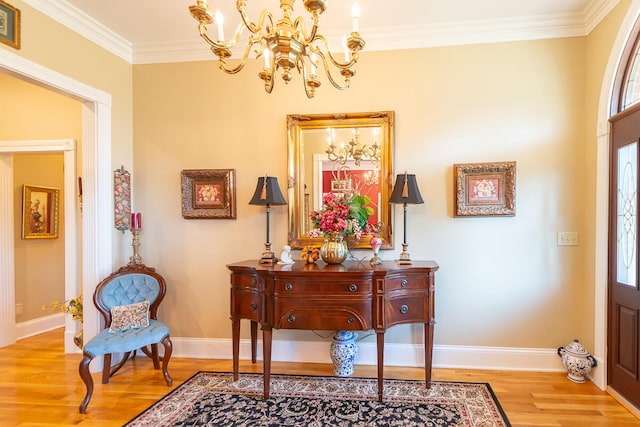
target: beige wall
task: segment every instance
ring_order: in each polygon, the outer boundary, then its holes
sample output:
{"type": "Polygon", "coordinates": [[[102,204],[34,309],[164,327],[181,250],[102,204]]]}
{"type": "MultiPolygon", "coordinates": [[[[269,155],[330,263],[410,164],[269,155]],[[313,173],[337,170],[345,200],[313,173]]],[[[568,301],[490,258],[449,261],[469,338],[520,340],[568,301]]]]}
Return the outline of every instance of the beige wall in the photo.
{"type": "MultiPolygon", "coordinates": [[[[229,337],[229,283],[226,263],[259,256],[264,240],[264,211],[248,205],[257,176],[269,173],[286,182],[286,114],[389,110],[396,111],[395,171],[416,172],[425,204],[411,207],[408,218],[410,251],[414,259],[434,259],[442,266],[437,275],[437,343],[446,344],[552,348],[590,331],[581,325],[582,302],[575,304],[589,278],[587,245],[560,248],[556,243],[557,231],[578,231],[583,239],[592,231],[582,212],[591,196],[583,183],[592,179],[595,169],[584,160],[586,38],[560,39],[363,54],[352,88],[342,93],[324,86],[313,101],[306,100],[298,77],[286,87],[279,80],[271,96],[264,93],[253,68],[233,77],[220,73],[212,62],[134,66],[135,147],[138,205],[146,217],[143,250],[144,258],[166,276],[171,286],[163,310],[176,336],[229,337]],[[453,163],[517,161],[517,215],[512,218],[453,218],[453,163]],[[234,220],[183,220],[180,209],[180,170],[190,168],[235,168],[237,172],[238,219],[234,220]]],[[[277,253],[286,242],[286,209],[272,209],[272,241],[277,253]]],[[[403,342],[421,335],[418,329],[398,327],[388,333],[389,340],[403,342]]],[[[298,332],[296,336],[314,340],[312,332],[298,332]]],[[[381,254],[386,259],[395,259],[398,250],[381,254]]]]}
{"type": "MultiPolygon", "coordinates": [[[[21,55],[114,94],[113,165],[127,164],[133,146],[134,205],[143,214],[142,257],[168,279],[169,291],[160,313],[177,337],[229,337],[229,281],[225,263],[260,256],[264,239],[264,210],[248,204],[258,176],[270,173],[286,183],[286,139],[285,118],[287,114],[390,110],[396,111],[394,170],[416,172],[425,203],[409,209],[409,249],[414,259],[434,259],[442,266],[437,275],[437,344],[554,348],[578,337],[589,349],[593,343],[595,160],[595,128],[597,96],[611,45],[629,1],[623,1],[589,37],[449,47],[363,54],[351,89],[341,92],[324,85],[313,100],[306,100],[298,75],[287,87],[279,79],[272,95],[265,94],[256,75],[261,64],[256,60],[236,77],[221,73],[214,62],[130,66],[24,6],[27,25],[21,55]],[[453,163],[517,161],[517,215],[511,218],[453,218],[453,163]],[[180,170],[190,168],[236,168],[238,215],[236,220],[184,220],[180,213],[180,170]],[[557,231],[579,231],[580,247],[557,247],[557,231]],[[38,39],[45,36],[66,49],[52,51],[38,39]]],[[[271,240],[277,253],[286,242],[286,208],[273,208],[271,240]]],[[[399,326],[388,332],[388,341],[403,342],[419,339],[421,328],[399,326]]],[[[302,339],[317,339],[311,331],[289,334],[302,339]]],[[[397,257],[398,249],[381,253],[386,260],[397,257]]]]}
{"type": "Polygon", "coordinates": [[[14,235],[15,259],[15,304],[23,304],[24,312],[22,316],[16,315],[16,322],[19,323],[51,314],[50,311],[43,311],[41,307],[55,301],[64,301],[65,277],[64,247],[65,241],[64,216],[63,153],[52,154],[26,154],[13,156],[14,180],[14,217],[15,231],[14,235]],[[59,207],[59,227],[58,239],[22,239],[21,226],[23,218],[22,206],[24,184],[56,188],[60,190],[59,207]]]}

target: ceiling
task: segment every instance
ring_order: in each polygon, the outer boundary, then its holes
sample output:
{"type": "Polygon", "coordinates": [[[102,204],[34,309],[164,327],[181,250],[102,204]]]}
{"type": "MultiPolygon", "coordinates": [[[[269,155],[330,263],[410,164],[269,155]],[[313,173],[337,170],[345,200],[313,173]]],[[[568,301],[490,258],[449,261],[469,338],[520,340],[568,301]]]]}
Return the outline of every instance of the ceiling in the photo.
{"type": "MultiPolygon", "coordinates": [[[[380,50],[560,37],[582,36],[588,34],[620,0],[394,0],[358,0],[361,9],[360,32],[367,44],[364,50],[380,50]]],[[[148,63],[211,59],[212,55],[198,35],[196,21],[191,17],[188,8],[197,0],[110,0],[106,1],[86,0],[23,0],[28,4],[95,42],[131,63],[148,63]]],[[[320,32],[326,35],[333,47],[351,28],[351,8],[354,0],[329,0],[327,9],[321,17],[320,32]]],[[[212,12],[219,8],[225,18],[225,34],[231,35],[240,21],[233,0],[208,0],[212,12]]],[[[256,21],[260,8],[271,9],[277,20],[280,16],[277,0],[247,0],[250,17],[256,21]]],[[[302,1],[296,1],[295,14],[308,16],[302,5],[302,1]]]]}

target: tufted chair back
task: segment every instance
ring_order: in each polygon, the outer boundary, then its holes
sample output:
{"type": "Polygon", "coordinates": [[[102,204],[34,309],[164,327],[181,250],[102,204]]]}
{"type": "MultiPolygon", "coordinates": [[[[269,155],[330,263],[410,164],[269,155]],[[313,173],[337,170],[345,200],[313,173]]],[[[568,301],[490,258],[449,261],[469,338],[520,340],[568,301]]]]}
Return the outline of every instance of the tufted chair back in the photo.
{"type": "Polygon", "coordinates": [[[165,295],[166,291],[166,285],[164,279],[152,269],[148,267],[138,272],[129,265],[120,269],[99,284],[94,293],[94,303],[104,319],[106,327],[109,327],[111,323],[111,308],[115,306],[127,305],[148,300],[150,304],[149,314],[151,319],[157,319],[157,310],[165,295]]]}

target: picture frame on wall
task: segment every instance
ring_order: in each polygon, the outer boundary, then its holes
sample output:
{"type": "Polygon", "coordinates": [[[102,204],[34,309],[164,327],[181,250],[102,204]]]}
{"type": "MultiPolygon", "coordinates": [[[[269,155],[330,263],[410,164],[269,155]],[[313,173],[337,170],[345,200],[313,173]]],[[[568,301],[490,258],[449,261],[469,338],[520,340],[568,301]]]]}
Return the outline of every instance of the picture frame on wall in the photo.
{"type": "Polygon", "coordinates": [[[488,163],[454,164],[454,199],[455,203],[454,210],[454,217],[485,216],[515,216],[515,184],[516,162],[494,162],[488,163]]]}
{"type": "Polygon", "coordinates": [[[60,190],[56,188],[45,187],[25,184],[23,187],[23,210],[22,233],[22,239],[47,239],[58,238],[59,218],[59,200],[60,190]]]}
{"type": "Polygon", "coordinates": [[[235,169],[191,169],[181,171],[182,205],[182,216],[186,219],[236,219],[236,192],[235,169]]]}
{"type": "Polygon", "coordinates": [[[0,42],[8,45],[16,49],[20,49],[20,10],[1,0],[0,1],[0,42]]]}

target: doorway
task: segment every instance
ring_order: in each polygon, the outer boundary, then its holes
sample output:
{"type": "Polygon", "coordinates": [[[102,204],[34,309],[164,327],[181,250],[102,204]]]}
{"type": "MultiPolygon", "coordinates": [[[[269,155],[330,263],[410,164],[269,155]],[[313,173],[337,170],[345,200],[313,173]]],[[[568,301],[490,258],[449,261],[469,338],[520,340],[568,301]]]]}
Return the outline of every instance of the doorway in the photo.
{"type": "MultiPolygon", "coordinates": [[[[82,250],[81,276],[77,279],[84,294],[91,295],[97,283],[112,271],[112,248],[113,244],[111,184],[112,169],[111,162],[111,95],[39,65],[9,51],[0,49],[0,71],[75,98],[82,102],[82,136],[83,142],[82,159],[83,195],[82,236],[80,246],[82,250]]],[[[13,260],[13,239],[0,238],[0,346],[5,346],[15,342],[15,322],[13,260]]],[[[86,305],[83,327],[85,338],[89,339],[97,334],[99,329],[99,316],[93,305],[86,305]]],[[[13,203],[0,203],[0,236],[13,235],[13,203]]],[[[7,179],[0,179],[0,192],[9,191],[7,179]]],[[[7,153],[0,156],[0,165],[3,169],[7,168],[7,153]]],[[[1,152],[6,153],[11,152],[11,148],[1,152]]],[[[67,297],[74,296],[74,289],[67,297]]]]}

